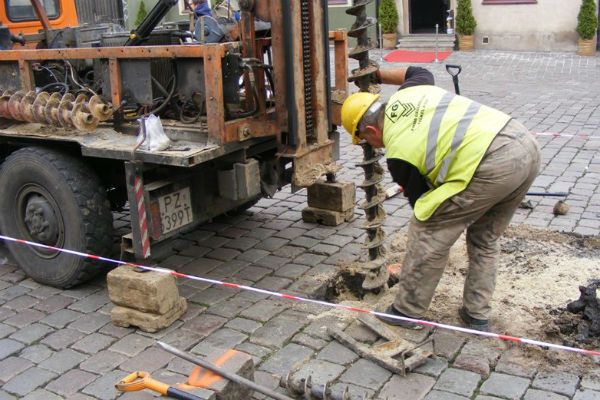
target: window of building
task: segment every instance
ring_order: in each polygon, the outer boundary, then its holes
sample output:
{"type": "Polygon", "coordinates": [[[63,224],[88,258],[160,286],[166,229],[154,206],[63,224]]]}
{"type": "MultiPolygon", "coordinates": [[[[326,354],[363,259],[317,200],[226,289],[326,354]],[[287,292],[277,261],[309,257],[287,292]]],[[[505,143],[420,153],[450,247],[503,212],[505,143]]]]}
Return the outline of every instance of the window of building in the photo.
{"type": "Polygon", "coordinates": [[[536,4],[538,0],[483,0],[482,3],[484,5],[507,4],[536,4]]]}
{"type": "MultiPolygon", "coordinates": [[[[31,4],[30,0],[6,0],[6,8],[9,19],[15,22],[37,20],[38,18],[31,4]]],[[[60,11],[59,0],[40,0],[46,12],[49,19],[55,19],[59,17],[60,11]]]]}

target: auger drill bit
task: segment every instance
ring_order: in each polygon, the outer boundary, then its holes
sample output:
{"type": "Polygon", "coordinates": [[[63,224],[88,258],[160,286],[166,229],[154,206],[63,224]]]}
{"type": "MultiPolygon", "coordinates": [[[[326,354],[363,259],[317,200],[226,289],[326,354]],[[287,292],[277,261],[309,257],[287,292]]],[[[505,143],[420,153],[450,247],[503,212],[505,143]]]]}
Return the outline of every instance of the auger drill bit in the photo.
{"type": "MultiPolygon", "coordinates": [[[[376,291],[384,287],[387,283],[389,275],[383,258],[385,254],[384,239],[385,235],[382,229],[382,225],[385,218],[385,211],[382,206],[385,196],[381,183],[383,179],[384,171],[379,162],[382,154],[364,141],[360,143],[363,150],[364,157],[362,162],[356,165],[364,169],[365,179],[359,186],[366,193],[366,200],[359,206],[365,211],[366,221],[363,228],[368,232],[365,246],[369,254],[369,262],[364,266],[365,278],[362,284],[362,288],[369,291],[376,291]]],[[[376,24],[376,19],[367,16],[366,7],[375,0],[354,0],[353,5],[345,12],[357,18],[347,35],[356,38],[358,44],[350,52],[348,56],[358,61],[359,67],[351,72],[350,82],[355,82],[362,92],[378,93],[381,88],[373,83],[372,75],[378,70],[379,66],[369,58],[369,51],[375,47],[368,35],[368,29],[376,24]]]]}
{"type": "Polygon", "coordinates": [[[74,128],[80,131],[90,131],[95,129],[99,123],[108,120],[113,114],[112,106],[106,103],[97,95],[90,98],[82,94],[76,97],[70,93],[63,95],[59,93],[50,94],[45,92],[37,93],[33,91],[19,91],[15,93],[6,90],[0,97],[0,118],[12,119],[23,122],[30,122],[66,128],[74,128]]]}

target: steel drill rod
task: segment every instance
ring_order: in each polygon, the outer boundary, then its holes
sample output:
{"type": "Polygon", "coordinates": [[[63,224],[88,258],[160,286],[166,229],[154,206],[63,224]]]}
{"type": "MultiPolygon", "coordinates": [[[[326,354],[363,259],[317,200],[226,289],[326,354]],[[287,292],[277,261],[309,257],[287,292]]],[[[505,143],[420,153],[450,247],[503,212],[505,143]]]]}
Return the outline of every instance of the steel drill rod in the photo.
{"type": "Polygon", "coordinates": [[[528,191],[527,196],[538,196],[557,197],[567,197],[569,193],[565,192],[557,192],[553,193],[545,192],[529,192],[528,191]]]}
{"type": "Polygon", "coordinates": [[[220,368],[215,366],[209,362],[193,356],[163,342],[159,341],[156,343],[166,351],[194,364],[201,366],[227,379],[245,386],[277,400],[295,400],[289,397],[262,386],[252,381],[238,375],[225,371],[220,368]]]}

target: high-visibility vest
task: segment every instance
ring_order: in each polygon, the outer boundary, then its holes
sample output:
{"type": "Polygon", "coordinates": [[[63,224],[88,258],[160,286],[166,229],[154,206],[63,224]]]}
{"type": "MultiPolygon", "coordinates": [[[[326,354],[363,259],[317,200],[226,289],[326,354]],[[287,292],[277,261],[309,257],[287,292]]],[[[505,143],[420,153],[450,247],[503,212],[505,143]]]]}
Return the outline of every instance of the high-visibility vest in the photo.
{"type": "Polygon", "coordinates": [[[403,160],[415,166],[428,181],[431,189],[418,199],[414,208],[415,217],[423,222],[428,219],[444,201],[464,190],[471,180],[479,164],[496,135],[507,124],[511,117],[504,113],[434,86],[425,85],[402,89],[391,97],[385,108],[385,119],[383,137],[387,158],[403,160]]]}

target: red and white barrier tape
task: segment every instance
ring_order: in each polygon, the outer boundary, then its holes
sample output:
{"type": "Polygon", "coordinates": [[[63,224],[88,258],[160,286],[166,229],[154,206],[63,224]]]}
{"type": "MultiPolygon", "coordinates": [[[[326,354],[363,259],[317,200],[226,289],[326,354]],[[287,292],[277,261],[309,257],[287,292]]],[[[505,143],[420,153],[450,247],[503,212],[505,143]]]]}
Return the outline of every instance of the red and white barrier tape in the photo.
{"type": "Polygon", "coordinates": [[[302,302],[316,304],[330,308],[344,309],[343,310],[370,314],[432,327],[474,335],[531,345],[552,349],[573,352],[591,356],[600,356],[600,351],[589,350],[534,340],[526,338],[511,336],[488,332],[483,332],[471,329],[406,317],[402,317],[365,309],[323,301],[289,295],[282,293],[231,283],[181,273],[161,267],[152,267],[121,261],[99,256],[71,250],[64,249],[0,235],[0,240],[47,249],[119,265],[127,265],[149,271],[167,274],[179,278],[183,278],[222,286],[237,289],[259,293],[286,299],[302,302]]]}

